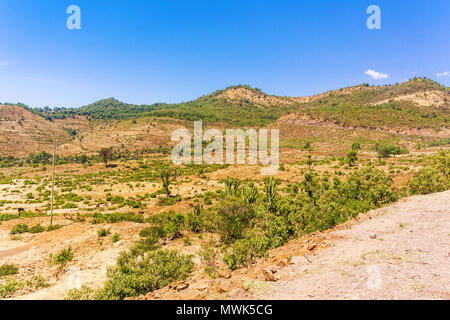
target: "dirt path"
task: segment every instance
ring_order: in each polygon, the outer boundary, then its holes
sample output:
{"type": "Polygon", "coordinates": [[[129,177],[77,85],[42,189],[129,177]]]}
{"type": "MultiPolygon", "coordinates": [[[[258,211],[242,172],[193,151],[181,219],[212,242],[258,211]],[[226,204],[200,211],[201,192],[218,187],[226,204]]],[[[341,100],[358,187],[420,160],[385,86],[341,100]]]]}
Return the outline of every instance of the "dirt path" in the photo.
{"type": "Polygon", "coordinates": [[[310,262],[303,256],[293,257],[293,264],[284,269],[293,276],[272,284],[270,291],[255,296],[260,299],[450,299],[450,190],[446,192],[423,196],[415,196],[401,201],[391,206],[371,212],[358,222],[353,223],[346,229],[335,230],[330,234],[340,238],[332,246],[319,251],[309,258],[310,262]]]}

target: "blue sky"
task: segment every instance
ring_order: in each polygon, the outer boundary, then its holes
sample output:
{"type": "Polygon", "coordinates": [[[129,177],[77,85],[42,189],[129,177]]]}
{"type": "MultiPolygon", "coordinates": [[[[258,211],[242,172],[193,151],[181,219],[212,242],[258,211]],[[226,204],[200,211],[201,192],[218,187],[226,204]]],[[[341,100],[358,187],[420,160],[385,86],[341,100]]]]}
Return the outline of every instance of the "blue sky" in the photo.
{"type": "Polygon", "coordinates": [[[294,96],[310,95],[365,82],[380,84],[400,82],[415,76],[425,76],[450,86],[450,0],[419,1],[413,0],[347,0],[343,1],[299,0],[291,1],[215,0],[191,1],[159,0],[0,0],[0,102],[22,102],[32,106],[78,107],[109,96],[135,104],[186,101],[233,84],[249,84],[271,94],[294,96]],[[367,7],[376,3],[381,9],[381,30],[370,30],[366,27],[367,7]],[[81,8],[81,30],[68,30],[66,8],[74,3],[81,8]],[[366,70],[388,74],[388,79],[373,79],[366,70]]]}

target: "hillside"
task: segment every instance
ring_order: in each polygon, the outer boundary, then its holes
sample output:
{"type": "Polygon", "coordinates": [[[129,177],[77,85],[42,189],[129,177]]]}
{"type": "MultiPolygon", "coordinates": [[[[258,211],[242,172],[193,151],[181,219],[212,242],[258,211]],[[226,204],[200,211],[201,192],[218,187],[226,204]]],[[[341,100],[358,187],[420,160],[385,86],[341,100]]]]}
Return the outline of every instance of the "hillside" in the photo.
{"type": "MultiPolygon", "coordinates": [[[[191,121],[202,120],[207,124],[244,127],[258,127],[271,125],[283,129],[293,126],[282,138],[291,137],[293,132],[301,132],[303,139],[305,132],[309,132],[307,136],[316,137],[318,128],[311,131],[310,127],[354,130],[361,129],[364,137],[375,135],[374,131],[410,136],[423,136],[439,138],[446,137],[450,134],[450,96],[449,89],[431,80],[424,78],[416,78],[409,81],[393,85],[379,86],[360,85],[339,89],[308,97],[282,97],[265,93],[260,90],[244,85],[232,86],[212,93],[191,101],[174,104],[157,103],[150,105],[136,105],[124,103],[112,98],[104,99],[80,108],[23,108],[19,106],[3,106],[2,111],[2,136],[0,142],[3,147],[0,155],[22,155],[50,148],[48,136],[55,129],[59,140],[67,142],[58,150],[68,154],[95,151],[102,146],[112,146],[118,148],[125,145],[128,149],[151,148],[167,144],[170,137],[170,129],[184,125],[190,126],[191,121]],[[151,141],[145,138],[152,128],[151,141]]],[[[352,130],[347,134],[355,134],[352,130]]]]}
{"type": "Polygon", "coordinates": [[[49,151],[52,149],[52,135],[54,132],[56,139],[60,142],[69,138],[69,134],[55,124],[46,120],[22,107],[5,105],[0,105],[0,155],[5,155],[22,156],[27,155],[32,152],[49,151]]]}

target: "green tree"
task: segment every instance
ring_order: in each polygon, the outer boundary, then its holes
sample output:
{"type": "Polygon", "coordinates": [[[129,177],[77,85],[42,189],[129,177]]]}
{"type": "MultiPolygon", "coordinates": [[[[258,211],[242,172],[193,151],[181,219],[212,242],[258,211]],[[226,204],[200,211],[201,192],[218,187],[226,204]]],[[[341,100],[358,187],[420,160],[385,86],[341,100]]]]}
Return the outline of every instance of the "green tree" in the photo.
{"type": "Polygon", "coordinates": [[[111,158],[113,153],[112,148],[103,148],[99,150],[99,155],[104,163],[105,163],[105,167],[108,167],[108,162],[111,158]]]}
{"type": "Polygon", "coordinates": [[[347,158],[349,165],[349,166],[353,166],[358,159],[356,150],[353,149],[351,150],[347,153],[347,158]]]}

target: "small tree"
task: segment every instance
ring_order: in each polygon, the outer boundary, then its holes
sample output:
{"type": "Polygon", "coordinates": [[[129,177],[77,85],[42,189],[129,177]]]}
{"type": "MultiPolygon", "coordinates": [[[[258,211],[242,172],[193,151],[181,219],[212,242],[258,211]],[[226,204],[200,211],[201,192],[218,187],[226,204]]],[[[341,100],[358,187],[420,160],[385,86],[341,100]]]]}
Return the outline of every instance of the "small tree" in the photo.
{"type": "Polygon", "coordinates": [[[361,148],[360,143],[356,142],[352,144],[351,148],[352,150],[356,150],[361,148]]]}
{"type": "Polygon", "coordinates": [[[112,148],[102,148],[99,152],[99,156],[101,157],[103,162],[105,163],[105,167],[108,167],[108,162],[111,158],[113,153],[112,148]]]}
{"type": "Polygon", "coordinates": [[[277,187],[280,182],[279,181],[279,180],[273,177],[266,177],[264,180],[265,201],[269,212],[274,213],[275,213],[277,206],[276,200],[277,192],[277,187]]]}
{"type": "Polygon", "coordinates": [[[225,192],[227,196],[234,196],[238,195],[239,189],[241,183],[238,179],[232,178],[228,178],[224,181],[225,187],[225,192]]]}
{"type": "Polygon", "coordinates": [[[162,186],[164,191],[168,197],[171,195],[170,186],[172,177],[176,176],[176,171],[174,171],[169,168],[168,168],[166,169],[165,169],[160,172],[160,176],[162,181],[162,186]]]}
{"type": "Polygon", "coordinates": [[[353,166],[356,161],[358,160],[357,155],[357,154],[356,150],[353,149],[351,150],[347,153],[347,158],[349,165],[349,166],[353,166]]]}

